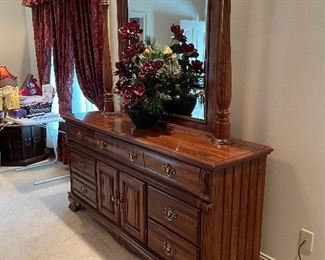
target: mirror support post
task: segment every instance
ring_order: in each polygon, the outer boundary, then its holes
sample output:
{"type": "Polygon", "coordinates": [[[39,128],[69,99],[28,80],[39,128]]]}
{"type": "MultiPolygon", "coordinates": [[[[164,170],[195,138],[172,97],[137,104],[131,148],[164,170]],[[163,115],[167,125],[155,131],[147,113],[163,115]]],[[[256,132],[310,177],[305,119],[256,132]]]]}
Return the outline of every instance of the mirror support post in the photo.
{"type": "Polygon", "coordinates": [[[112,69],[110,49],[109,40],[109,34],[108,25],[109,27],[108,18],[108,8],[109,4],[108,0],[101,0],[101,6],[103,17],[103,76],[104,98],[104,108],[102,114],[102,115],[107,116],[114,113],[114,96],[112,92],[113,82],[112,69]]]}
{"type": "Polygon", "coordinates": [[[219,20],[218,25],[218,41],[217,56],[218,62],[216,82],[216,105],[215,136],[214,142],[221,144],[230,144],[234,142],[231,140],[230,131],[230,114],[229,109],[231,101],[232,89],[232,75],[231,54],[230,31],[230,22],[231,4],[231,0],[219,0],[220,5],[217,9],[219,14],[218,19],[219,20]]]}

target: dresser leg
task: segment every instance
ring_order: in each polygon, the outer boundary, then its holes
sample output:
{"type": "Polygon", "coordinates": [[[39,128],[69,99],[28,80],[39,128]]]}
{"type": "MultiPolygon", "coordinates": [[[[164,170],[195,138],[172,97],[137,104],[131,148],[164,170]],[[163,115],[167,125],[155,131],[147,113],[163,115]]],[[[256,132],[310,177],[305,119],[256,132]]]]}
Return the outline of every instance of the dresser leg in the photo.
{"type": "Polygon", "coordinates": [[[82,205],[72,197],[71,196],[70,194],[68,197],[70,203],[69,206],[70,210],[73,210],[71,211],[76,212],[80,210],[82,205]]]}

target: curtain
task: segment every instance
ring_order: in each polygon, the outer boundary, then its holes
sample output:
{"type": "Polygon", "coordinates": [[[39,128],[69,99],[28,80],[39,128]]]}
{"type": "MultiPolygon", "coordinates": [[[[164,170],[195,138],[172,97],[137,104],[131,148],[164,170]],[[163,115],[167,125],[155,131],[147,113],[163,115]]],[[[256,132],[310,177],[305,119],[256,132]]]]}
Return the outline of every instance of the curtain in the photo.
{"type": "Polygon", "coordinates": [[[75,67],[80,87],[85,97],[94,104],[102,111],[104,105],[103,68],[103,17],[101,12],[100,1],[96,0],[75,0],[71,2],[72,36],[72,40],[74,48],[75,67]]]}
{"type": "MultiPolygon", "coordinates": [[[[57,0],[52,2],[52,10],[51,14],[52,18],[53,44],[53,57],[55,77],[59,104],[59,113],[63,115],[71,112],[72,106],[71,102],[72,94],[73,72],[73,54],[71,30],[69,1],[63,0],[57,0]]],[[[59,160],[64,163],[68,163],[68,148],[65,137],[60,133],[58,138],[59,148],[59,160]]],[[[61,124],[59,129],[65,132],[65,128],[64,124],[61,124]]]]}
{"type": "MultiPolygon", "coordinates": [[[[72,107],[72,91],[74,64],[81,90],[88,100],[95,104],[101,111],[104,107],[103,58],[104,53],[103,48],[103,15],[101,11],[100,0],[22,0],[22,4],[32,8],[35,44],[38,70],[41,84],[49,83],[50,78],[51,58],[51,50],[53,50],[53,57],[54,71],[59,104],[59,112],[62,116],[67,113],[71,113],[72,107]]],[[[61,133],[58,138],[59,156],[59,160],[68,163],[68,156],[67,147],[64,136],[61,133]]],[[[60,123],[60,129],[64,132],[64,125],[60,123]]]]}
{"type": "Polygon", "coordinates": [[[52,44],[51,21],[51,17],[49,14],[51,11],[51,4],[48,2],[41,5],[34,6],[32,9],[32,16],[34,33],[34,37],[36,58],[39,76],[40,83],[41,85],[49,83],[50,79],[51,54],[52,44]]]}

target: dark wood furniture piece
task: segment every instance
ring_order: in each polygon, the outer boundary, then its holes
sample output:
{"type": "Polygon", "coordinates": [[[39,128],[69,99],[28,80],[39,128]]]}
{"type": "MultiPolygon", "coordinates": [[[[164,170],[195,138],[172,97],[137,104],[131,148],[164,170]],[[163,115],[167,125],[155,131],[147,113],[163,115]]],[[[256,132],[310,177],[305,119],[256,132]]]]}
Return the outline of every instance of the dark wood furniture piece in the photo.
{"type": "Polygon", "coordinates": [[[11,125],[7,125],[0,133],[0,141],[1,161],[1,165],[8,166],[23,166],[38,162],[47,158],[47,156],[45,153],[45,134],[44,129],[38,126],[29,126],[11,125]]]}
{"type": "Polygon", "coordinates": [[[70,149],[71,191],[69,195],[70,209],[77,211],[82,204],[91,215],[106,227],[108,231],[132,251],[147,259],[202,259],[206,260],[245,259],[259,259],[266,158],[272,149],[268,147],[238,140],[232,145],[216,146],[210,138],[198,132],[160,129],[148,130],[136,129],[126,116],[113,116],[105,118],[97,111],[86,114],[72,115],[65,116],[70,149]]]}
{"type": "MultiPolygon", "coordinates": [[[[83,205],[91,215],[106,227],[111,234],[127,247],[146,259],[155,259],[250,260],[259,260],[266,161],[267,155],[273,150],[269,147],[242,141],[231,137],[230,130],[229,108],[231,99],[230,0],[208,0],[207,60],[206,65],[206,92],[207,100],[205,120],[201,121],[179,117],[166,117],[160,128],[149,130],[135,129],[130,120],[125,116],[114,115],[110,114],[113,103],[109,78],[104,78],[106,89],[104,115],[98,112],[65,116],[70,150],[71,190],[69,194],[70,209],[76,211],[83,205]]],[[[118,23],[121,27],[128,20],[128,0],[118,0],[117,5],[118,23]]],[[[102,0],[104,17],[107,15],[107,0],[102,0]]],[[[103,67],[107,69],[110,65],[107,60],[103,67]]],[[[109,56],[107,50],[104,54],[106,61],[109,56]]],[[[108,31],[104,28],[104,39],[108,31]]]]}

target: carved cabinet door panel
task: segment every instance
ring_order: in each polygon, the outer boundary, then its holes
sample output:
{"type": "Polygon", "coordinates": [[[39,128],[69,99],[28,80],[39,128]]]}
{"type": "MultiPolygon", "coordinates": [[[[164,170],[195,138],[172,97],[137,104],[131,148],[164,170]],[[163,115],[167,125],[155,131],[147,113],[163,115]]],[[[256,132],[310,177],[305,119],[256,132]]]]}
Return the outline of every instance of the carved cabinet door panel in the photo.
{"type": "Polygon", "coordinates": [[[118,170],[106,164],[97,161],[97,169],[96,167],[97,175],[98,189],[99,207],[99,211],[104,215],[114,222],[119,224],[119,203],[118,180],[118,170]]]}
{"type": "Polygon", "coordinates": [[[121,227],[130,234],[141,242],[145,242],[145,229],[146,231],[145,222],[146,214],[145,195],[146,187],[145,183],[125,173],[120,172],[120,178],[119,185],[120,183],[121,205],[121,227]]]}

